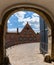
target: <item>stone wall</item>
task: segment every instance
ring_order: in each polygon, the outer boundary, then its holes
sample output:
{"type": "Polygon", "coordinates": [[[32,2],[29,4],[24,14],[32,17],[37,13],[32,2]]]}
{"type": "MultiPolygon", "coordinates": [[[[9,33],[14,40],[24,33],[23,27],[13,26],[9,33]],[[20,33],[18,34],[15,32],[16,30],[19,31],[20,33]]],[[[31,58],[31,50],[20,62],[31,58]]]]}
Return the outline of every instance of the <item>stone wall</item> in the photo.
{"type": "Polygon", "coordinates": [[[6,45],[6,49],[7,48],[14,45],[26,43],[39,42],[40,42],[40,34],[36,34],[36,36],[30,35],[32,36],[26,35],[22,35],[21,33],[21,35],[17,33],[6,33],[5,41],[6,45]]]}

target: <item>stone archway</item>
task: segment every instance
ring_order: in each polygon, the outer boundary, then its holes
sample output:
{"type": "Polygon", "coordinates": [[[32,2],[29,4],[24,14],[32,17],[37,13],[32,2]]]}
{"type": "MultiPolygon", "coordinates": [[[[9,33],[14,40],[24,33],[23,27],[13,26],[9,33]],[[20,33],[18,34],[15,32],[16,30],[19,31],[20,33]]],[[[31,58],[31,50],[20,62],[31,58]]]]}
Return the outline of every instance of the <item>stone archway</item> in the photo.
{"type": "Polygon", "coordinates": [[[5,39],[4,41],[5,35],[5,29],[6,27],[5,26],[8,19],[13,13],[21,10],[28,10],[33,11],[37,13],[44,18],[44,19],[48,25],[51,29],[52,31],[51,30],[52,34],[52,47],[51,52],[52,50],[51,55],[51,59],[54,60],[54,46],[53,48],[54,44],[54,33],[53,35],[54,31],[54,26],[52,25],[54,25],[53,21],[52,17],[53,18],[50,14],[50,12],[46,10],[46,9],[42,7],[37,5],[37,6],[32,4],[22,3],[24,4],[15,5],[8,7],[6,11],[5,9],[5,12],[4,12],[1,24],[0,29],[1,33],[0,31],[0,41],[1,39],[0,44],[1,42],[0,47],[1,45],[0,50],[1,48],[0,53],[1,53],[0,56],[1,60],[0,58],[0,65],[3,61],[5,56],[6,51],[5,53],[5,39]]]}

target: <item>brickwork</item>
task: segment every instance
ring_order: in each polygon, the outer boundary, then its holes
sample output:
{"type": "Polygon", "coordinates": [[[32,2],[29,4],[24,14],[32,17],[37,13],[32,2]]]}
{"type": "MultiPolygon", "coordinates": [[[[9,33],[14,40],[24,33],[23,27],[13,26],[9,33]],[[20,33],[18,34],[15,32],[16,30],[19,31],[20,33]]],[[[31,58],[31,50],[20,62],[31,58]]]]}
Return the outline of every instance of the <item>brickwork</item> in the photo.
{"type": "Polygon", "coordinates": [[[27,23],[23,30],[19,33],[17,28],[17,33],[6,33],[6,48],[17,44],[29,43],[34,42],[40,42],[40,34],[36,34],[32,29],[28,23],[27,23]]]}

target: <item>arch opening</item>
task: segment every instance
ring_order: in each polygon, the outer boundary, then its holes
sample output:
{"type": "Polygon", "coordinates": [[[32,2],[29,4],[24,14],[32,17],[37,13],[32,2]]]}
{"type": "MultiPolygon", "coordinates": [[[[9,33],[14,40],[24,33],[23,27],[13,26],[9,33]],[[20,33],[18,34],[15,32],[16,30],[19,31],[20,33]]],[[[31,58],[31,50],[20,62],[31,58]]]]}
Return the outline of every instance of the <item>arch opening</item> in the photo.
{"type": "MultiPolygon", "coordinates": [[[[6,27],[5,26],[7,21],[10,16],[11,15],[15,12],[17,11],[24,10],[22,11],[27,10],[34,11],[35,12],[42,16],[51,29],[52,29],[53,23],[52,25],[53,22],[51,21],[53,21],[49,15],[43,11],[37,8],[29,7],[18,7],[20,8],[17,7],[12,9],[8,11],[7,11],[3,17],[1,25],[2,29],[3,27],[2,34],[3,38],[2,36],[3,43],[2,41],[3,45],[5,45],[4,40],[5,42],[4,37],[5,39],[5,34],[6,32],[5,31],[6,27]],[[52,22],[52,23],[51,24],[51,22],[52,22]]],[[[4,53],[4,55],[5,55],[5,54],[4,53]]]]}

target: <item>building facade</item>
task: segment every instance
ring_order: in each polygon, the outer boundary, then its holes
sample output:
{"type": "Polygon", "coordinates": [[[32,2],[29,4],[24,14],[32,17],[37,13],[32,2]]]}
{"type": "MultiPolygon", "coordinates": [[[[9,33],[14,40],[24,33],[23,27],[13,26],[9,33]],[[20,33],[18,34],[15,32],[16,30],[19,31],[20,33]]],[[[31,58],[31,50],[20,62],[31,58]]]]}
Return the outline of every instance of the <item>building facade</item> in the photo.
{"type": "Polygon", "coordinates": [[[6,49],[7,48],[14,45],[20,44],[27,43],[40,42],[40,34],[38,33],[36,34],[28,23],[27,23],[23,29],[19,34],[18,30],[17,28],[17,33],[6,33],[6,43],[5,41],[6,45],[6,49]]]}

